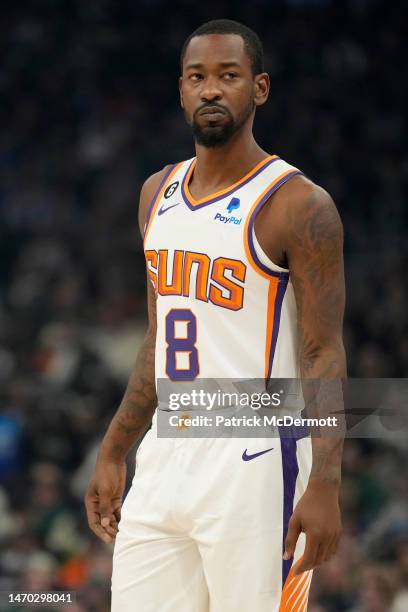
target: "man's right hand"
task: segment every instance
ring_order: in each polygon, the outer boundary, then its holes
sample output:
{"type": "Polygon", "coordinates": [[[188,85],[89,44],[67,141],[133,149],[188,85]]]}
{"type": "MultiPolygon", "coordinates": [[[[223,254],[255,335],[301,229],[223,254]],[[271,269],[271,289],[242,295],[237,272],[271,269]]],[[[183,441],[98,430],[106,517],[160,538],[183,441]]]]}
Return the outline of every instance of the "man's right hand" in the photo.
{"type": "Polygon", "coordinates": [[[114,540],[118,531],[118,524],[120,520],[122,500],[126,481],[126,462],[116,463],[107,459],[102,459],[99,457],[97,461],[96,468],[87,490],[85,497],[85,503],[89,527],[102,541],[108,544],[114,540]]]}

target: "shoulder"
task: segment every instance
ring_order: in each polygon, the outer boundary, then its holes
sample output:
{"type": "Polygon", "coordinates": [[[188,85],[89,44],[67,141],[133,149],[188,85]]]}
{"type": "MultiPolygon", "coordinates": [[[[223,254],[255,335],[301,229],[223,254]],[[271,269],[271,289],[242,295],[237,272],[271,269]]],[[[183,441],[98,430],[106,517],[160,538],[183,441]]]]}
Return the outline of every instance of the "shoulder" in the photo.
{"type": "Polygon", "coordinates": [[[312,181],[304,175],[297,175],[283,185],[276,193],[276,202],[283,207],[289,207],[298,213],[306,214],[315,209],[326,209],[337,210],[331,195],[323,188],[312,181]]]}
{"type": "Polygon", "coordinates": [[[173,164],[168,164],[164,168],[148,177],[143,184],[140,192],[139,207],[139,213],[138,217],[139,221],[139,227],[143,236],[144,227],[149,206],[159,187],[169,170],[173,167],[173,164]]]}
{"type": "Polygon", "coordinates": [[[287,236],[301,240],[303,236],[313,233],[315,237],[342,238],[343,232],[343,226],[336,206],[331,196],[326,190],[303,175],[299,175],[294,177],[282,186],[273,197],[274,202],[273,206],[276,210],[277,216],[281,219],[284,232],[287,236]]]}

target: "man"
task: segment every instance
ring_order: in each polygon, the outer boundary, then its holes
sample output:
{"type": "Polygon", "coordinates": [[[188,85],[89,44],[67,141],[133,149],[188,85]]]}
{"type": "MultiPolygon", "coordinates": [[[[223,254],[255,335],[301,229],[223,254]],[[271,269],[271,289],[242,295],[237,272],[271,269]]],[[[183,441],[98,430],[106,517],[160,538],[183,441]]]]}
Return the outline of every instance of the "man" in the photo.
{"type": "Polygon", "coordinates": [[[195,136],[196,158],[168,166],[145,182],[141,192],[139,220],[147,261],[149,327],[123,399],[101,444],[96,468],[85,499],[90,528],[106,543],[115,541],[112,583],[112,611],[117,612],[258,612],[306,609],[312,569],[335,554],[341,530],[339,496],[342,438],[266,439],[157,437],[155,380],[166,379],[175,384],[209,378],[268,380],[272,378],[341,379],[346,373],[342,333],[344,286],[341,221],[329,195],[283,160],[260,149],[251,132],[256,108],[267,102],[270,77],[264,72],[262,46],[255,32],[229,19],[205,23],[188,38],[181,53],[180,99],[186,118],[195,136]],[[138,451],[133,483],[121,509],[125,480],[125,457],[136,440],[150,427],[138,451]]]}

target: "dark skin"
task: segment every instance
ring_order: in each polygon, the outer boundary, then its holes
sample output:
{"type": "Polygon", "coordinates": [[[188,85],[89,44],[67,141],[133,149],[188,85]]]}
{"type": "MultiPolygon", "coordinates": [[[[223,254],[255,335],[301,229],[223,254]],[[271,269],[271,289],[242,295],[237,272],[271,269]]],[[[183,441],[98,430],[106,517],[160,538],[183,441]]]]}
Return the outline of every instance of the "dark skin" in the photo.
{"type": "MultiPolygon", "coordinates": [[[[304,177],[296,176],[281,187],[259,213],[255,222],[255,231],[262,248],[272,261],[285,268],[289,268],[297,305],[299,338],[299,361],[302,379],[321,379],[334,381],[346,377],[346,361],[342,338],[342,329],[345,295],[342,249],[343,243],[342,225],[334,203],[328,193],[304,177]]],[[[233,184],[268,155],[255,141],[252,131],[255,109],[266,102],[269,92],[269,76],[265,73],[254,75],[241,36],[217,34],[193,38],[187,48],[179,84],[181,104],[189,123],[197,109],[210,104],[220,105],[226,112],[198,115],[197,120],[203,128],[220,125],[232,116],[238,123],[250,103],[254,108],[246,121],[224,146],[210,148],[196,144],[197,163],[189,187],[194,198],[199,199],[233,184]]],[[[154,385],[154,358],[156,327],[155,296],[148,282],[149,328],[122,401],[105,435],[99,452],[97,465],[86,496],[86,505],[90,527],[104,542],[111,542],[116,535],[124,486],[125,458],[134,443],[148,429],[156,404],[154,385]]],[[[339,497],[343,438],[312,437],[313,461],[307,489],[294,509],[289,525],[285,546],[285,559],[293,556],[297,540],[301,532],[306,533],[306,546],[302,561],[295,566],[297,574],[315,567],[331,558],[336,551],[341,532],[339,497]]],[[[146,180],[141,193],[139,212],[139,223],[142,233],[149,203],[166,169],[146,180]]],[[[339,399],[322,391],[315,402],[319,414],[324,414],[339,399]]]]}

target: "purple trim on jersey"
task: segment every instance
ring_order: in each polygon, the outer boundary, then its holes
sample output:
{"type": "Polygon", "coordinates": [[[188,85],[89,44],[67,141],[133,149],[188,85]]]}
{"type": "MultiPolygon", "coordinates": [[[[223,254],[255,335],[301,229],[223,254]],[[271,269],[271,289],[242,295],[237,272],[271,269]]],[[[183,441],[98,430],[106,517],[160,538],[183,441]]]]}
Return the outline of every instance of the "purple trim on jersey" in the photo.
{"type": "MultiPolygon", "coordinates": [[[[299,470],[297,458],[297,442],[296,438],[288,437],[289,438],[280,437],[281,446],[282,464],[283,492],[283,529],[282,554],[285,548],[285,541],[287,534],[289,521],[293,512],[293,508],[295,492],[296,482],[299,470]]],[[[282,589],[293,563],[293,558],[291,559],[282,561],[282,589]]],[[[282,436],[283,428],[279,427],[279,434],[282,436]]]]}
{"type": "Polygon", "coordinates": [[[280,272],[272,270],[266,266],[263,262],[260,261],[255,249],[253,239],[253,228],[256,216],[259,211],[271,196],[277,190],[288,180],[294,176],[302,173],[301,171],[295,170],[285,176],[272,187],[271,188],[260,201],[253,211],[248,223],[248,233],[247,237],[248,241],[248,245],[253,259],[259,268],[264,272],[270,276],[277,277],[287,277],[289,276],[288,272],[280,272]]]}
{"type": "Polygon", "coordinates": [[[280,324],[281,311],[283,300],[286,290],[288,284],[289,276],[287,273],[285,276],[282,275],[279,281],[275,300],[274,309],[274,315],[273,328],[271,342],[271,347],[269,352],[268,375],[268,382],[271,376],[272,368],[276,347],[280,324]]]}
{"type": "Polygon", "coordinates": [[[159,194],[168,177],[177,164],[171,164],[168,169],[165,173],[151,201],[147,210],[146,220],[145,222],[143,234],[145,235],[150,219],[154,205],[159,194]]]}
{"type": "Polygon", "coordinates": [[[181,186],[181,190],[184,201],[191,210],[195,210],[203,207],[227,197],[248,183],[254,178],[259,175],[262,171],[276,161],[281,159],[278,157],[274,157],[258,169],[255,173],[250,176],[244,181],[238,185],[229,189],[223,193],[216,197],[210,199],[200,204],[192,205],[189,200],[185,189],[186,179],[189,173],[191,167],[195,160],[193,159],[186,172],[183,178],[181,186]]]}

